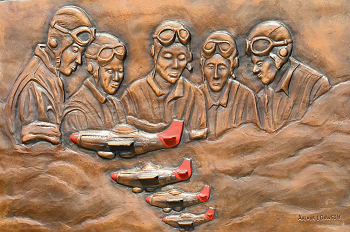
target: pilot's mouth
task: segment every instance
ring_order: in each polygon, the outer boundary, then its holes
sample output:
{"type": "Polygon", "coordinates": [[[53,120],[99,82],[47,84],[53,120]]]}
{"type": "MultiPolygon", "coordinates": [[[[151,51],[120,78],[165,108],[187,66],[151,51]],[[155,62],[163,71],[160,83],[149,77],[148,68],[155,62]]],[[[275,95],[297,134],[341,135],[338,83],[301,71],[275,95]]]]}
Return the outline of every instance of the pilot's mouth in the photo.
{"type": "Polygon", "coordinates": [[[119,88],[119,83],[114,83],[110,85],[112,88],[119,88]]]}
{"type": "Polygon", "coordinates": [[[168,75],[172,78],[178,78],[179,74],[177,73],[171,73],[168,75]]]}
{"type": "Polygon", "coordinates": [[[256,76],[260,79],[262,78],[262,74],[260,73],[256,76]]]}
{"type": "Polygon", "coordinates": [[[71,66],[70,64],[70,68],[73,70],[71,71],[74,71],[76,70],[76,66],[72,64],[71,66]]]}

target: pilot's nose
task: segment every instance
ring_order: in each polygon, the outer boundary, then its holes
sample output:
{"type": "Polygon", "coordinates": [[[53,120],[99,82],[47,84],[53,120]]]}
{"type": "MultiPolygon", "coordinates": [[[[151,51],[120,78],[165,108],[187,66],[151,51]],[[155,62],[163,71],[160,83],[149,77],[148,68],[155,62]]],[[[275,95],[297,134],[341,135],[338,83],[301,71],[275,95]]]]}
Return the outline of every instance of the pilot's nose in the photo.
{"type": "Polygon", "coordinates": [[[173,69],[178,69],[179,67],[178,59],[176,58],[174,58],[173,61],[173,69]]]}
{"type": "Polygon", "coordinates": [[[255,64],[253,67],[252,73],[253,72],[254,74],[258,74],[260,70],[258,66],[255,64]]]}
{"type": "Polygon", "coordinates": [[[124,75],[123,73],[124,72],[118,71],[115,72],[114,81],[117,81],[118,82],[122,80],[124,75]]]}
{"type": "Polygon", "coordinates": [[[214,70],[214,79],[219,79],[220,78],[218,74],[218,66],[216,66],[214,70]]]}
{"type": "Polygon", "coordinates": [[[80,65],[82,64],[82,53],[80,52],[78,52],[76,59],[76,61],[75,62],[80,65]]]}

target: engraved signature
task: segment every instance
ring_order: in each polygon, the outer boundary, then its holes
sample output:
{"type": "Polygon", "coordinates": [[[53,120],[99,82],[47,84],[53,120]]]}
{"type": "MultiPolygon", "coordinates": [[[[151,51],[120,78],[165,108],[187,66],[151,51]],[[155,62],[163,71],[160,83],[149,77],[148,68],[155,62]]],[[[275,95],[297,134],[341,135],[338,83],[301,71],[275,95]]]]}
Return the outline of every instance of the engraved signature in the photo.
{"type": "Polygon", "coordinates": [[[341,215],[333,214],[329,215],[325,214],[326,215],[319,214],[321,215],[299,215],[298,221],[301,222],[305,222],[322,221],[340,221],[341,219],[341,215]]]}

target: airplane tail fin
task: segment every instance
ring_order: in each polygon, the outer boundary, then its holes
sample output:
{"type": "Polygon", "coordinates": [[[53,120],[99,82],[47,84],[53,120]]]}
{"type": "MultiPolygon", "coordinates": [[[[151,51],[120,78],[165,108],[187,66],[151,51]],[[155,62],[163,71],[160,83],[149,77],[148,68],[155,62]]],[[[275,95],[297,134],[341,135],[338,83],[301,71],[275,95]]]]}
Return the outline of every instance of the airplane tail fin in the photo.
{"type": "Polygon", "coordinates": [[[210,197],[210,187],[208,186],[204,186],[203,190],[198,194],[196,195],[198,199],[202,202],[206,202],[210,197]]]}
{"type": "Polygon", "coordinates": [[[175,175],[177,179],[182,181],[186,180],[191,177],[192,174],[191,161],[190,159],[184,159],[184,160],[180,166],[179,168],[173,170],[173,172],[175,175]]]}
{"type": "Polygon", "coordinates": [[[183,121],[175,120],[173,120],[173,121],[167,130],[166,130],[161,133],[157,134],[158,137],[165,146],[170,148],[171,147],[177,146],[179,143],[182,135],[183,127],[183,121]]]}
{"type": "Polygon", "coordinates": [[[207,212],[206,212],[204,216],[210,220],[212,220],[214,217],[215,213],[215,209],[211,207],[210,206],[207,212]]]}

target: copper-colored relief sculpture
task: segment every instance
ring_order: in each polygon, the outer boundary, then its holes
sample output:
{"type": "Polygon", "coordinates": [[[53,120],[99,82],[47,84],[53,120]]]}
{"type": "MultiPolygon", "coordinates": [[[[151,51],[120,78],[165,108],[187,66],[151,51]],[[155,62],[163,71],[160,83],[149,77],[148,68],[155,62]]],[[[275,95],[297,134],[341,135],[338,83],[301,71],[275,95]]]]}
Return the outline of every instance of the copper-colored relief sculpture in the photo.
{"type": "Polygon", "coordinates": [[[330,84],[327,77],[323,76],[314,70],[299,62],[291,56],[293,44],[292,36],[288,28],[280,22],[272,21],[268,21],[259,24],[251,31],[247,39],[246,49],[246,53],[251,56],[251,60],[254,66],[253,71],[265,86],[258,94],[259,111],[261,115],[261,123],[263,128],[269,132],[273,132],[281,128],[290,122],[301,119],[304,115],[311,103],[330,89],[330,84]]]}
{"type": "MultiPolygon", "coordinates": [[[[202,44],[199,54],[202,79],[201,85],[197,86],[183,76],[184,69],[191,70],[192,53],[191,46],[191,33],[185,25],[176,21],[165,21],[158,26],[152,35],[151,55],[153,59],[153,67],[148,75],[130,84],[122,95],[120,100],[115,96],[124,78],[124,64],[128,47],[115,36],[107,33],[96,33],[86,13],[78,7],[68,6],[58,10],[51,20],[46,44],[37,46],[33,57],[19,76],[8,98],[5,110],[8,130],[15,144],[25,145],[40,142],[48,142],[55,145],[62,144],[71,149],[77,147],[96,151],[99,157],[111,159],[116,155],[127,158],[157,150],[166,153],[166,149],[178,146],[181,141],[190,141],[196,139],[218,140],[226,132],[243,124],[251,123],[271,134],[303,117],[312,103],[331,88],[328,78],[296,60],[291,55],[294,41],[288,28],[280,22],[268,21],[258,24],[250,33],[246,41],[246,53],[250,58],[253,65],[253,73],[264,83],[264,88],[256,94],[248,87],[236,80],[234,72],[239,66],[238,48],[234,37],[228,31],[216,31],[209,34],[202,44]],[[62,79],[69,78],[80,64],[84,65],[86,77],[76,92],[67,100],[62,79]]],[[[113,173],[110,177],[119,184],[131,187],[133,192],[152,191],[165,185],[178,183],[189,179],[192,174],[191,159],[185,159],[180,167],[172,170],[159,168],[153,165],[147,165],[137,171],[121,171],[113,173]]],[[[163,212],[180,211],[187,207],[207,201],[211,195],[208,185],[199,193],[184,192],[174,189],[164,192],[156,193],[145,198],[148,204],[162,208],[163,212]]],[[[209,208],[207,213],[199,215],[188,213],[166,216],[162,221],[183,231],[192,231],[195,226],[214,219],[214,208],[209,208]]]]}

